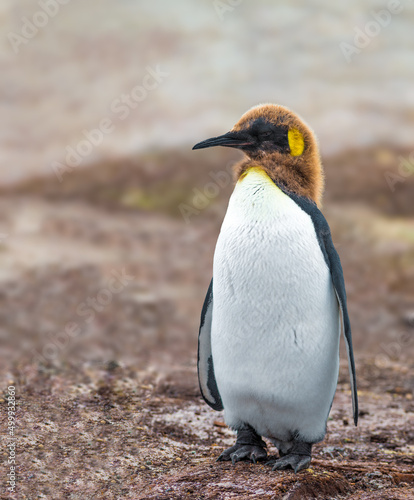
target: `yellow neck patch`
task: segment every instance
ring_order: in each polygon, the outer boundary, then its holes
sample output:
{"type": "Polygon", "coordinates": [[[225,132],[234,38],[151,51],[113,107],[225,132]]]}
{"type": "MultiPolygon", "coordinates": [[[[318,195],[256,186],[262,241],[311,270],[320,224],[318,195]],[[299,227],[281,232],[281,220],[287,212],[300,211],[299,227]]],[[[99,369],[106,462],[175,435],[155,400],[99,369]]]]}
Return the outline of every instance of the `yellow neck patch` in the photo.
{"type": "Polygon", "coordinates": [[[239,180],[240,181],[244,179],[249,173],[256,173],[271,181],[272,182],[271,180],[263,168],[259,166],[253,166],[251,167],[250,167],[240,175],[239,180]]]}
{"type": "Polygon", "coordinates": [[[303,136],[299,130],[294,128],[288,130],[288,140],[291,153],[292,156],[299,156],[303,153],[305,145],[303,136]]]}
{"type": "Polygon", "coordinates": [[[259,182],[263,185],[267,185],[274,189],[279,190],[278,186],[274,183],[265,170],[260,166],[251,166],[244,172],[240,176],[238,180],[238,184],[242,182],[247,177],[252,178],[259,182]]]}

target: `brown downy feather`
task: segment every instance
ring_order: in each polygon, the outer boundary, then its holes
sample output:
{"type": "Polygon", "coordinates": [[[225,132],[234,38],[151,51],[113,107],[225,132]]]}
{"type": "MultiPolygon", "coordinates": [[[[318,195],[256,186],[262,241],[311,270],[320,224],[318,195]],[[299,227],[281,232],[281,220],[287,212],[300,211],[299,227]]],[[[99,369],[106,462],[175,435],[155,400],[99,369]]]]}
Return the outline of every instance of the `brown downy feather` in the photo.
{"type": "Polygon", "coordinates": [[[248,128],[250,123],[261,117],[277,125],[282,125],[299,130],[303,137],[305,145],[303,153],[299,156],[294,156],[279,152],[257,151],[253,153],[245,152],[247,157],[237,164],[234,170],[237,179],[252,166],[259,166],[278,184],[282,184],[289,191],[311,199],[320,207],[324,185],[324,177],[316,138],[312,130],[295,114],[284,106],[270,104],[256,106],[245,113],[231,131],[238,131],[248,128]]]}

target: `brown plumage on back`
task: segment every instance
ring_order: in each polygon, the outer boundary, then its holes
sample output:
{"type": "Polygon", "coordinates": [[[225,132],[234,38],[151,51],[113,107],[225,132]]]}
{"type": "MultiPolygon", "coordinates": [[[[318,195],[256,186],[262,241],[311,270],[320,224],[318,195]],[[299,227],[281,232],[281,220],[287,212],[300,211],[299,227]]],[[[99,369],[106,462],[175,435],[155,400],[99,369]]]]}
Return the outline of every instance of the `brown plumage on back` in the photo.
{"type": "Polygon", "coordinates": [[[235,166],[235,173],[238,178],[251,167],[260,166],[276,183],[284,186],[287,190],[310,199],[320,207],[324,183],[323,174],[317,142],[313,131],[298,116],[283,106],[272,104],[257,105],[246,112],[228,134],[198,143],[193,149],[197,149],[219,145],[240,149],[248,156],[235,166]]]}

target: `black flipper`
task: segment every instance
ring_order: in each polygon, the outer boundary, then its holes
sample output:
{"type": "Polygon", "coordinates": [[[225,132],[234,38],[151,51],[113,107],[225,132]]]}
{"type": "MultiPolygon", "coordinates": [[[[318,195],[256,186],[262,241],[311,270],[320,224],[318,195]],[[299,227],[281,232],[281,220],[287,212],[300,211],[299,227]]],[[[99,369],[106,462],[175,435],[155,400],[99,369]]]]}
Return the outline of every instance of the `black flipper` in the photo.
{"type": "Polygon", "coordinates": [[[339,256],[333,244],[332,238],[329,226],[325,218],[314,202],[304,197],[299,196],[285,190],[283,187],[279,186],[300,208],[310,216],[314,225],[317,238],[326,262],[330,270],[335,291],[341,311],[342,321],[342,328],[346,343],[350,376],[353,407],[353,417],[355,425],[357,425],[358,419],[358,404],[355,365],[353,351],[351,329],[347,308],[347,303],[345,285],[343,276],[343,272],[339,256]]]}
{"type": "Polygon", "coordinates": [[[204,400],[212,409],[219,411],[223,410],[223,406],[215,378],[213,360],[211,348],[211,332],[213,301],[213,280],[211,280],[206,296],[202,310],[198,342],[198,376],[200,389],[204,400]]]}

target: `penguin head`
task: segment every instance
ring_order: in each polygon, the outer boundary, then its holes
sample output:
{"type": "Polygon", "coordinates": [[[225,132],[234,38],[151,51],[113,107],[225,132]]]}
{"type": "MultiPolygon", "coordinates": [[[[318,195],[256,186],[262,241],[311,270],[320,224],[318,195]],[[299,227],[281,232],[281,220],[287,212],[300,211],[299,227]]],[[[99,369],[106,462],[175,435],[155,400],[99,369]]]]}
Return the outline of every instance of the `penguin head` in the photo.
{"type": "Polygon", "coordinates": [[[256,106],[247,111],[228,133],[203,141],[195,145],[192,149],[199,149],[217,146],[225,146],[239,149],[244,152],[247,157],[235,167],[236,178],[240,178],[252,167],[261,167],[275,183],[283,185],[287,190],[310,199],[319,205],[321,200],[323,188],[323,175],[317,142],[314,133],[307,124],[294,113],[285,107],[273,104],[266,104],[256,106]]]}

